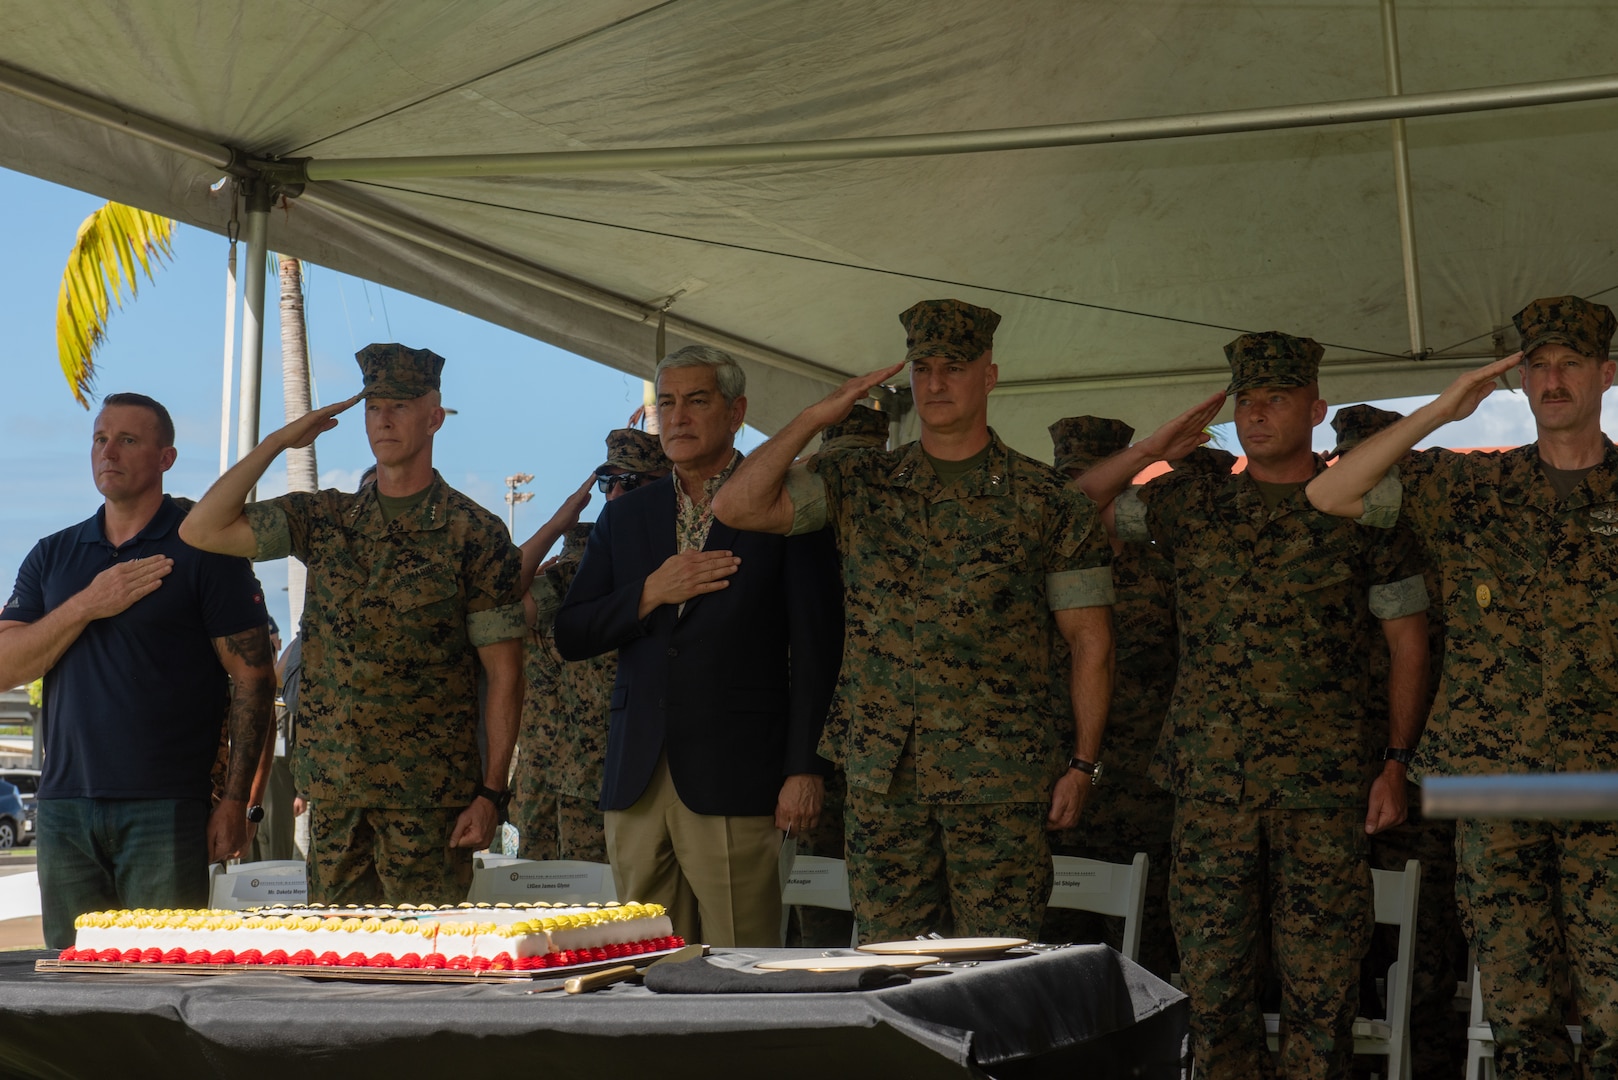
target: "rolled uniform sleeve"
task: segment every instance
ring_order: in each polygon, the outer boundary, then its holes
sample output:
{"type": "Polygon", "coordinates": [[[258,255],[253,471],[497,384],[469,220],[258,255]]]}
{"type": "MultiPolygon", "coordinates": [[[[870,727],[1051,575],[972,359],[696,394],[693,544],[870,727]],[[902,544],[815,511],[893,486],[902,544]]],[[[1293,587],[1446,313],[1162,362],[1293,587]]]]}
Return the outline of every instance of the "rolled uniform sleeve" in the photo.
{"type": "Polygon", "coordinates": [[[1371,556],[1372,582],[1368,591],[1369,607],[1373,615],[1380,620],[1387,621],[1428,611],[1431,603],[1425,580],[1427,563],[1422,546],[1416,534],[1407,523],[1399,522],[1388,528],[1373,531],[1371,556]]]}
{"type": "Polygon", "coordinates": [[[248,504],[243,512],[255,539],[255,551],[251,558],[253,562],[271,561],[293,556],[306,563],[310,561],[309,543],[312,522],[320,511],[320,501],[324,493],[295,492],[279,497],[248,504]]]}
{"type": "Polygon", "coordinates": [[[1380,620],[1387,621],[1427,611],[1430,605],[1430,599],[1423,576],[1418,574],[1398,581],[1374,585],[1369,589],[1369,606],[1373,615],[1380,620]]]}
{"type": "Polygon", "coordinates": [[[1047,606],[1053,611],[1090,607],[1111,606],[1115,601],[1111,570],[1112,550],[1095,503],[1076,489],[1064,488],[1057,502],[1060,511],[1055,515],[1055,530],[1047,546],[1051,556],[1046,569],[1046,586],[1047,606]]]}
{"type": "Polygon", "coordinates": [[[465,583],[467,599],[466,624],[468,639],[475,648],[525,636],[526,631],[520,595],[521,555],[505,536],[486,535],[468,562],[465,583]]]}
{"type": "Polygon", "coordinates": [[[1147,518],[1147,506],[1140,496],[1138,488],[1132,487],[1122,492],[1114,501],[1114,528],[1119,539],[1127,543],[1150,543],[1152,538],[1147,518]]]}
{"type": "Polygon", "coordinates": [[[1363,497],[1363,514],[1355,520],[1360,524],[1383,529],[1392,528],[1399,520],[1403,491],[1396,466],[1383,476],[1363,497]]]}
{"type": "Polygon", "coordinates": [[[789,535],[796,535],[818,531],[827,525],[830,518],[828,485],[817,470],[812,469],[809,463],[801,463],[793,466],[788,470],[785,481],[785,489],[793,506],[793,519],[789,535]]]}

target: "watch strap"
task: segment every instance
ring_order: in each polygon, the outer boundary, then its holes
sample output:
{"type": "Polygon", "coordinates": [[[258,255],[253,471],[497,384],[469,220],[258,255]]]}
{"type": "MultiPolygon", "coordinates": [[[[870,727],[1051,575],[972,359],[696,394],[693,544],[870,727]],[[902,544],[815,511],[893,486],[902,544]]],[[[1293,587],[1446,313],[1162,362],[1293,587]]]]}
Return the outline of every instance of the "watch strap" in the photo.
{"type": "Polygon", "coordinates": [[[475,787],[473,795],[474,799],[481,797],[487,799],[497,808],[502,824],[507,820],[507,811],[512,795],[511,790],[499,791],[490,788],[480,783],[475,787]]]}
{"type": "Polygon", "coordinates": [[[1387,747],[1384,751],[1383,762],[1393,761],[1408,766],[1413,762],[1415,755],[1415,750],[1407,748],[1387,747]]]}

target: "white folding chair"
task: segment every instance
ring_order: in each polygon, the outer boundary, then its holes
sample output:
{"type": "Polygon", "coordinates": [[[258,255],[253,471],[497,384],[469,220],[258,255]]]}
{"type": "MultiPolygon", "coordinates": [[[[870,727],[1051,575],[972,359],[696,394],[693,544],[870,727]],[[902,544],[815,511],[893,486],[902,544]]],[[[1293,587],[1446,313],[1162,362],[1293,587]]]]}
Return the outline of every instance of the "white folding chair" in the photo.
{"type": "Polygon", "coordinates": [[[235,910],[285,904],[306,904],[308,899],[307,864],[299,860],[275,860],[249,863],[240,863],[226,867],[214,866],[212,870],[209,906],[214,909],[235,910]]]}
{"type": "MultiPolygon", "coordinates": [[[[1385,982],[1388,1005],[1386,1019],[1358,1017],[1353,1022],[1354,1050],[1356,1054],[1386,1056],[1389,1062],[1383,1077],[1411,1080],[1409,1020],[1414,970],[1413,962],[1421,868],[1418,860],[1409,860],[1402,871],[1372,870],[1375,923],[1399,927],[1399,941],[1395,960],[1388,969],[1385,982]]],[[[1272,1052],[1278,1049],[1279,1014],[1265,1014],[1266,1035],[1272,1052]]]]}
{"type": "MultiPolygon", "coordinates": [[[[1486,1019],[1478,969],[1474,966],[1471,974],[1469,1019],[1467,1033],[1468,1044],[1466,1070],[1466,1080],[1496,1080],[1497,1072],[1494,1057],[1495,1044],[1491,1025],[1486,1019]]],[[[1573,1046],[1575,1062],[1579,1059],[1582,1049],[1582,1027],[1568,1024],[1567,1030],[1573,1046]]]]}
{"type": "Polygon", "coordinates": [[[474,858],[473,878],[467,900],[473,903],[536,902],[580,904],[613,902],[617,899],[615,885],[610,866],[604,863],[563,860],[542,861],[515,859],[503,856],[479,855],[474,858]]]}
{"type": "MultiPolygon", "coordinates": [[[[843,911],[852,911],[846,864],[844,860],[806,855],[795,855],[782,887],[783,933],[784,937],[789,909],[794,906],[818,907],[843,911]]],[[[857,925],[850,945],[858,945],[857,925]]]]}
{"type": "Polygon", "coordinates": [[[1138,960],[1149,859],[1145,852],[1137,852],[1130,864],[1115,863],[1070,856],[1052,855],[1054,878],[1049,907],[1085,911],[1124,918],[1124,928],[1121,953],[1132,961],[1138,960]]]}

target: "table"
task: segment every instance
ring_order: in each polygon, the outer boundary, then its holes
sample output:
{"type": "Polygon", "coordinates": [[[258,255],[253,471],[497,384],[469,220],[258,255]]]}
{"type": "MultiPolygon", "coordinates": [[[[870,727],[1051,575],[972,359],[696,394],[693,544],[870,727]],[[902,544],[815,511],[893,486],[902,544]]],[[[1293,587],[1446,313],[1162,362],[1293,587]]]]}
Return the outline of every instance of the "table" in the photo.
{"type": "MultiPolygon", "coordinates": [[[[264,1076],[279,1067],[298,1077],[401,1076],[558,1072],[577,1077],[709,1077],[720,1075],[840,1080],[844,1077],[995,1077],[1010,1080],[1049,1075],[1179,1077],[1190,1015],[1185,996],[1103,945],[990,961],[880,990],[847,993],[675,995],[624,984],[586,995],[526,994],[526,985],[406,985],[321,981],[265,972],[221,976],[45,974],[32,971],[38,952],[0,954],[0,1071],[9,1076],[264,1076]]],[[[814,951],[720,950],[711,962],[733,966],[757,959],[812,955],[814,951]]]]}

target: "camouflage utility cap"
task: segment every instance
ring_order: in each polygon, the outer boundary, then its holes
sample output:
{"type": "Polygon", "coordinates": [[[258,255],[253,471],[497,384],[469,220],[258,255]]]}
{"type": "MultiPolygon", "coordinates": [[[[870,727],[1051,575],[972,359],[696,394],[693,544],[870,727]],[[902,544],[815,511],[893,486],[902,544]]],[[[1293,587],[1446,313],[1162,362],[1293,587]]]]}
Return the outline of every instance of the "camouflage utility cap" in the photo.
{"type": "Polygon", "coordinates": [[[409,348],[397,343],[367,345],[355,355],[364,379],[363,395],[368,398],[397,399],[413,399],[440,389],[440,378],[445,359],[430,350],[409,348]]]}
{"type": "Polygon", "coordinates": [[[921,301],[898,316],[906,331],[906,362],[935,357],[967,362],[978,359],[993,346],[993,336],[1001,317],[994,311],[957,300],[947,299],[921,301]]]}
{"type": "Polygon", "coordinates": [[[1129,446],[1135,430],[1121,420],[1086,415],[1061,419],[1049,426],[1055,457],[1054,466],[1058,471],[1087,470],[1105,458],[1129,446]]]}
{"type": "Polygon", "coordinates": [[[1544,344],[1563,344],[1583,356],[1604,360],[1608,358],[1616,323],[1613,312],[1605,305],[1588,301],[1576,296],[1535,299],[1512,319],[1521,337],[1521,352],[1526,356],[1544,344]]]}
{"type": "Polygon", "coordinates": [[[1337,446],[1326,456],[1335,457],[1345,453],[1374,434],[1403,418],[1403,414],[1363,404],[1338,409],[1331,422],[1331,426],[1337,434],[1337,446]]]}
{"type": "Polygon", "coordinates": [[[821,450],[863,449],[867,448],[884,449],[888,445],[890,415],[862,404],[855,404],[851,412],[844,420],[826,427],[822,434],[821,450]]]}
{"type": "Polygon", "coordinates": [[[1296,337],[1277,331],[1243,335],[1223,348],[1232,370],[1232,379],[1226,393],[1234,393],[1260,387],[1303,387],[1316,381],[1324,348],[1312,339],[1296,337]]]}
{"type": "Polygon", "coordinates": [[[1176,472],[1198,475],[1219,476],[1231,474],[1237,462],[1237,456],[1225,450],[1209,446],[1200,446],[1191,451],[1183,457],[1170,462],[1172,469],[1176,472]]]}
{"type": "Polygon", "coordinates": [[[642,473],[660,471],[669,471],[672,467],[664,453],[657,437],[639,429],[626,428],[610,431],[606,438],[607,458],[596,470],[598,474],[609,468],[618,468],[628,472],[642,473]]]}

